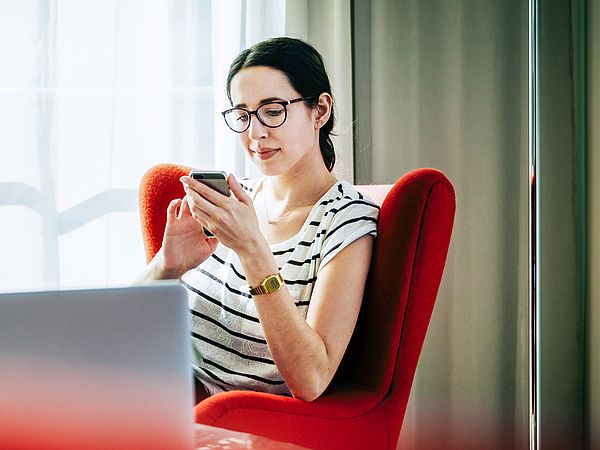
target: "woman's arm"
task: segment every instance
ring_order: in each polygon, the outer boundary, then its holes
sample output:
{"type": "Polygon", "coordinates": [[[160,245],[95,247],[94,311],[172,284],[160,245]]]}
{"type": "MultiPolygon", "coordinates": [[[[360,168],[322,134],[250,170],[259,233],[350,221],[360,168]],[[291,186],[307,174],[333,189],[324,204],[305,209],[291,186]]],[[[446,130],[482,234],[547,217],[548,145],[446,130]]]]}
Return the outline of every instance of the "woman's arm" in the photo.
{"type": "MultiPolygon", "coordinates": [[[[285,286],[273,293],[253,296],[254,301],[270,352],[292,395],[310,402],[320,396],[329,384],[337,369],[351,337],[359,312],[372,251],[373,240],[372,236],[364,236],[346,247],[321,269],[314,286],[306,320],[298,311],[293,299],[285,286]]],[[[260,232],[251,199],[244,193],[242,187],[230,177],[230,188],[236,199],[225,198],[195,180],[185,180],[184,183],[193,217],[213,232],[223,244],[235,251],[240,259],[248,284],[256,287],[265,277],[278,273],[278,267],[268,244],[260,232]]]]}
{"type": "Polygon", "coordinates": [[[134,282],[134,284],[144,284],[152,281],[165,280],[177,280],[187,271],[178,269],[171,269],[165,268],[163,254],[161,248],[146,267],[142,273],[138,276],[134,282]]]}
{"type": "MultiPolygon", "coordinates": [[[[367,235],[358,239],[341,251],[327,264],[321,269],[314,286],[306,321],[298,312],[291,296],[285,287],[273,293],[254,296],[255,305],[263,328],[270,352],[287,385],[294,396],[310,402],[323,393],[331,381],[340,363],[352,335],[360,309],[370,262],[373,244],[373,236],[367,235]]],[[[243,258],[242,263],[246,272],[246,277],[251,285],[257,285],[267,274],[276,273],[277,269],[267,264],[261,264],[259,259],[243,258]]]]}

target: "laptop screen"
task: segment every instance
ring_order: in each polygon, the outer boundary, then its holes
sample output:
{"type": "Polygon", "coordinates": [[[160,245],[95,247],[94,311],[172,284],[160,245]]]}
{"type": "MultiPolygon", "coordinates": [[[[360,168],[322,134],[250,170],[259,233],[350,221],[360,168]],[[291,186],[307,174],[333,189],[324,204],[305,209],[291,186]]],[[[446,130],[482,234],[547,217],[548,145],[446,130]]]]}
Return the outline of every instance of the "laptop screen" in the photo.
{"type": "Polygon", "coordinates": [[[4,448],[27,448],[191,448],[193,440],[193,387],[190,360],[189,316],[185,289],[177,284],[167,283],[136,287],[8,294],[0,294],[0,446],[4,448]]]}

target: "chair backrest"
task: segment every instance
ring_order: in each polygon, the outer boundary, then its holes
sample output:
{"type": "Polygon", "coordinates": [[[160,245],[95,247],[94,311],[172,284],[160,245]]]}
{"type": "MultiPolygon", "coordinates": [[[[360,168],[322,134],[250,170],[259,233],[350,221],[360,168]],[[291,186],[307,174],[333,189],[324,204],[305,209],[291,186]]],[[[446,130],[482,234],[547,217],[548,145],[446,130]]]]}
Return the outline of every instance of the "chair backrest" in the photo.
{"type": "MultiPolygon", "coordinates": [[[[380,393],[382,402],[387,402],[391,443],[397,439],[404,416],[415,371],[441,280],[449,245],[455,213],[455,192],[449,180],[439,171],[432,169],[417,169],[405,175],[392,186],[381,205],[377,236],[361,311],[354,334],[336,378],[340,384],[349,384],[363,390],[380,393]]],[[[356,186],[360,191],[369,195],[376,201],[381,197],[381,186],[356,186]]]]}
{"type": "Polygon", "coordinates": [[[161,247],[167,217],[166,213],[169,203],[175,198],[183,198],[185,194],[182,183],[179,181],[180,177],[189,174],[191,168],[186,166],[171,164],[161,164],[151,167],[144,175],[140,184],[139,199],[141,224],[147,262],[151,260],[161,247]]]}

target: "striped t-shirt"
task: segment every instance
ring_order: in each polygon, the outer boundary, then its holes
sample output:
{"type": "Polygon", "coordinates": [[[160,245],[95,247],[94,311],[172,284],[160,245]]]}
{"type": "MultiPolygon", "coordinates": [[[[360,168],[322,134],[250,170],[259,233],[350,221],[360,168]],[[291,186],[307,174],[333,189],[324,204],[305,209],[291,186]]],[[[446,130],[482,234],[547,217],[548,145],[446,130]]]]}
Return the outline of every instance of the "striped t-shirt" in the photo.
{"type": "MultiPolygon", "coordinates": [[[[182,283],[190,292],[190,306],[192,317],[193,368],[196,376],[206,387],[211,395],[226,390],[243,389],[290,395],[289,391],[269,352],[262,327],[239,260],[235,252],[220,244],[214,254],[195,269],[188,272],[182,277],[182,283]]],[[[357,239],[367,234],[376,236],[379,207],[371,200],[355,190],[349,182],[339,181],[315,204],[298,234],[289,239],[270,246],[286,286],[300,313],[306,318],[313,287],[319,272],[337,253],[357,239]]],[[[259,183],[259,179],[249,179],[240,182],[253,198],[254,187],[259,183]]]]}

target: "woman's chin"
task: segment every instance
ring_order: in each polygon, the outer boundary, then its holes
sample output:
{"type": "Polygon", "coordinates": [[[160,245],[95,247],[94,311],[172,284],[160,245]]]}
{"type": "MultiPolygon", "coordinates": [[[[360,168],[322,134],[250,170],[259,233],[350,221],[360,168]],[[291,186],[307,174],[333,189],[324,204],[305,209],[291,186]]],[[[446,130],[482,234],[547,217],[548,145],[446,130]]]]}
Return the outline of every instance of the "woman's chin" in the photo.
{"type": "Polygon", "coordinates": [[[274,176],[281,175],[282,171],[274,166],[271,166],[263,164],[259,162],[254,161],[255,164],[260,171],[262,175],[267,176],[274,176]]]}
{"type": "Polygon", "coordinates": [[[264,175],[272,176],[277,175],[281,173],[281,166],[277,162],[278,151],[272,152],[266,152],[269,154],[264,154],[252,153],[252,161],[264,175]]]}

